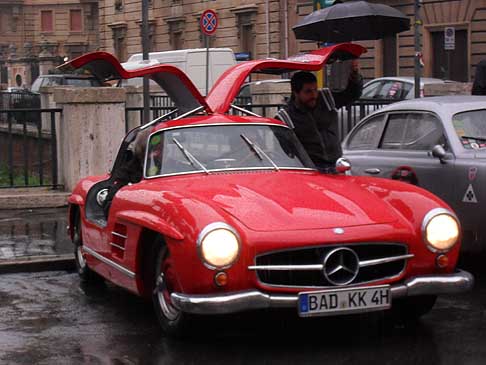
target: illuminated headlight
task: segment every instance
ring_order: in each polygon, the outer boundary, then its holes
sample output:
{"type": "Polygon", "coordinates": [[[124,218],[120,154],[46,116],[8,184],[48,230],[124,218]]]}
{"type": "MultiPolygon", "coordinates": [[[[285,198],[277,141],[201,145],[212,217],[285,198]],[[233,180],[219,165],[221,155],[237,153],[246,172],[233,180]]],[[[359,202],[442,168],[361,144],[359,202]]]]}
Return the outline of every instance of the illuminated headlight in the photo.
{"type": "Polygon", "coordinates": [[[219,222],[210,224],[203,229],[200,234],[198,240],[198,246],[201,258],[208,268],[226,268],[230,266],[235,262],[239,255],[240,249],[240,244],[238,235],[234,228],[222,222],[219,222]]]}
{"type": "Polygon", "coordinates": [[[434,252],[447,252],[457,243],[460,233],[460,227],[457,219],[454,214],[447,210],[439,208],[431,211],[426,215],[423,221],[422,228],[423,236],[430,249],[434,252]]]}

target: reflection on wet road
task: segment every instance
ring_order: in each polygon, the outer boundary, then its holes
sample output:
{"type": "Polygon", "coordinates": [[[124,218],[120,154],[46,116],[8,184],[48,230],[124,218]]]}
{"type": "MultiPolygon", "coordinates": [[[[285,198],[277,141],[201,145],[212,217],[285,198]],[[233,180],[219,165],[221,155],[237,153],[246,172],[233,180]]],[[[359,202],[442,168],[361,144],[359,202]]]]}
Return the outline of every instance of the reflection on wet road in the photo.
{"type": "Polygon", "coordinates": [[[432,312],[417,325],[394,323],[382,314],[299,320],[294,311],[274,313],[265,312],[226,317],[212,317],[200,322],[197,330],[191,338],[183,340],[172,340],[165,338],[159,329],[150,304],[114,286],[81,287],[76,274],[63,272],[48,272],[33,274],[12,274],[0,276],[0,363],[13,364],[250,364],[417,364],[486,364],[486,275],[479,259],[477,264],[462,264],[465,268],[472,271],[478,279],[474,291],[462,296],[440,298],[432,312]]]}
{"type": "Polygon", "coordinates": [[[55,209],[17,210],[0,210],[0,262],[4,260],[21,259],[31,257],[70,254],[72,253],[72,244],[66,233],[67,219],[67,208],[57,208],[55,209]]]}

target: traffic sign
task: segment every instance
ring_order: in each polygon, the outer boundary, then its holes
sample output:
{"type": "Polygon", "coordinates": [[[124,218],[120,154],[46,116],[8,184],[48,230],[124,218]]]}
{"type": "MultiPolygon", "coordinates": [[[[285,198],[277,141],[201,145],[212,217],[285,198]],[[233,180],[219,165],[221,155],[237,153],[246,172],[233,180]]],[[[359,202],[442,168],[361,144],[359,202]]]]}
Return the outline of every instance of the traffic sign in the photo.
{"type": "Polygon", "coordinates": [[[203,12],[200,19],[200,24],[201,30],[205,35],[210,36],[214,34],[218,26],[218,18],[216,13],[214,10],[208,9],[203,12]]]}
{"type": "Polygon", "coordinates": [[[445,27],[444,30],[444,49],[447,50],[455,50],[455,28],[453,27],[445,27]]]}

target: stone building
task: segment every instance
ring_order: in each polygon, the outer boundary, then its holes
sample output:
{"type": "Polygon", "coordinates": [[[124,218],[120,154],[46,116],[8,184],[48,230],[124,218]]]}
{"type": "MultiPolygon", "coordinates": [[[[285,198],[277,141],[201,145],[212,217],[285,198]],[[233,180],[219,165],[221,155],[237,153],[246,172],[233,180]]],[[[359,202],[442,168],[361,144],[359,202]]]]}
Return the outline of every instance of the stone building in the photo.
{"type": "Polygon", "coordinates": [[[39,73],[46,73],[66,57],[70,58],[75,57],[98,48],[99,41],[98,34],[98,0],[0,0],[0,83],[10,86],[29,86],[39,73]]]}
{"type": "MultiPolygon", "coordinates": [[[[422,0],[421,16],[423,23],[422,52],[424,65],[423,69],[423,76],[449,79],[457,81],[469,81],[473,78],[476,64],[482,59],[486,58],[486,0],[422,0]],[[455,27],[455,51],[444,51],[444,27],[455,27]]],[[[368,78],[397,75],[404,76],[412,76],[414,72],[414,35],[412,27],[411,31],[405,32],[393,37],[389,37],[383,40],[363,43],[368,49],[368,53],[363,56],[362,67],[364,72],[368,78]]],[[[410,17],[412,25],[414,20],[414,0],[380,0],[375,2],[385,3],[394,7],[410,17]]]]}

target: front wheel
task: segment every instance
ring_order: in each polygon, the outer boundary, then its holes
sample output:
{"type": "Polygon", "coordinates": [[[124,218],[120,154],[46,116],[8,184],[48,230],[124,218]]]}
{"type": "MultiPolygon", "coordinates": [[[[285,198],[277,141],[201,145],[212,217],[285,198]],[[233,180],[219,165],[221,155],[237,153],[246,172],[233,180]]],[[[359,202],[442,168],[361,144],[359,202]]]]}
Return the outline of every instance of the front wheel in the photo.
{"type": "Polygon", "coordinates": [[[430,295],[425,295],[423,296],[415,296],[398,299],[393,303],[392,310],[394,316],[399,319],[409,321],[415,321],[432,310],[438,296],[430,295]]]}
{"type": "Polygon", "coordinates": [[[83,251],[83,246],[81,230],[81,219],[78,212],[75,222],[73,238],[74,250],[75,262],[77,271],[79,276],[83,282],[88,283],[98,283],[103,282],[103,278],[89,268],[83,251]]]}
{"type": "Polygon", "coordinates": [[[173,305],[170,297],[176,286],[176,278],[169,251],[165,245],[162,243],[157,245],[159,248],[155,265],[155,279],[154,277],[155,286],[152,297],[154,308],[159,322],[164,332],[171,336],[180,337],[186,334],[190,317],[187,313],[183,313],[173,305]]]}

